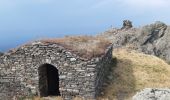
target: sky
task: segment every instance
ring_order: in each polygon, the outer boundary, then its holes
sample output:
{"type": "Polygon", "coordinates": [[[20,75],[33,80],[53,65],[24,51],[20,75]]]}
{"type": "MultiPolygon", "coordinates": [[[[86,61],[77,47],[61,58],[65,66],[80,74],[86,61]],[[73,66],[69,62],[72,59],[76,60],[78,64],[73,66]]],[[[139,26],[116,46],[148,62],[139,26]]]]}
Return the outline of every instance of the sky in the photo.
{"type": "Polygon", "coordinates": [[[156,21],[160,21],[164,22],[169,25],[170,23],[170,11],[169,13],[170,0],[0,0],[0,51],[4,52],[12,48],[14,48],[29,41],[33,41],[38,39],[51,38],[62,37],[66,35],[94,35],[98,33],[102,32],[112,27],[110,26],[120,28],[122,25],[122,21],[126,19],[131,20],[136,28],[137,27],[152,23],[156,21]]]}

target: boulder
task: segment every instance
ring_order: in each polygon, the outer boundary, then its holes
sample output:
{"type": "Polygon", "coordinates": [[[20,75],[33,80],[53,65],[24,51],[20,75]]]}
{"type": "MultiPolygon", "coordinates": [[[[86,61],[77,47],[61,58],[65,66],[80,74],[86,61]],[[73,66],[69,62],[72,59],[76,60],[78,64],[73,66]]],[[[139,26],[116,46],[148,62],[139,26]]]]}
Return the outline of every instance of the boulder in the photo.
{"type": "Polygon", "coordinates": [[[120,29],[128,29],[133,27],[132,24],[133,23],[129,20],[124,20],[123,23],[123,27],[120,29]]]}
{"type": "Polygon", "coordinates": [[[134,96],[133,95],[133,99],[131,100],[170,100],[170,89],[157,89],[147,88],[142,91],[138,93],[134,96]]]}
{"type": "Polygon", "coordinates": [[[158,21],[153,24],[149,25],[143,27],[142,29],[136,37],[136,39],[132,42],[136,44],[137,44],[138,48],[138,50],[139,50],[147,54],[151,54],[159,57],[167,61],[168,62],[170,62],[170,51],[169,53],[170,49],[170,27],[169,27],[165,24],[161,22],[158,21]]]}
{"type": "Polygon", "coordinates": [[[155,22],[155,23],[150,25],[144,26],[139,34],[138,39],[141,40],[141,42],[140,40],[141,45],[145,45],[149,43],[150,43],[154,44],[152,43],[156,41],[154,40],[157,40],[164,36],[165,34],[166,28],[167,30],[167,25],[159,21],[155,22]]]}

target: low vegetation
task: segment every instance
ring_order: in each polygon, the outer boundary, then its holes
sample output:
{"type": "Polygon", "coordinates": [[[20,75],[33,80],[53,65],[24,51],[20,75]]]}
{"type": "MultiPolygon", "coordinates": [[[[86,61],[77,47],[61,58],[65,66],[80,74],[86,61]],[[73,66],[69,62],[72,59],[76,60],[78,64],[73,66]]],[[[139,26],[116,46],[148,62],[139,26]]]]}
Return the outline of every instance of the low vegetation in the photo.
{"type": "Polygon", "coordinates": [[[49,43],[57,43],[74,52],[80,56],[85,58],[89,58],[96,57],[100,56],[104,54],[106,49],[111,43],[109,40],[107,40],[104,38],[92,36],[68,36],[63,38],[49,39],[43,39],[42,42],[49,43]]]}
{"type": "Polygon", "coordinates": [[[170,65],[169,65],[159,58],[158,58],[154,56],[148,55],[131,50],[123,49],[118,49],[113,51],[113,57],[116,57],[117,59],[117,64],[114,68],[112,72],[112,76],[113,78],[109,86],[105,88],[104,95],[103,97],[107,97],[112,100],[131,100],[131,97],[138,91],[145,88],[170,88],[170,65]]]}
{"type": "Polygon", "coordinates": [[[120,40],[119,36],[125,34],[134,34],[136,33],[136,29],[133,28],[128,30],[122,30],[114,28],[111,29],[105,32],[99,34],[95,36],[66,36],[62,38],[56,38],[46,39],[42,39],[41,42],[46,43],[56,43],[63,46],[64,47],[69,50],[70,50],[75,53],[81,57],[89,59],[88,58],[98,57],[106,53],[105,52],[105,51],[109,45],[110,46],[113,42],[114,43],[120,40]]]}

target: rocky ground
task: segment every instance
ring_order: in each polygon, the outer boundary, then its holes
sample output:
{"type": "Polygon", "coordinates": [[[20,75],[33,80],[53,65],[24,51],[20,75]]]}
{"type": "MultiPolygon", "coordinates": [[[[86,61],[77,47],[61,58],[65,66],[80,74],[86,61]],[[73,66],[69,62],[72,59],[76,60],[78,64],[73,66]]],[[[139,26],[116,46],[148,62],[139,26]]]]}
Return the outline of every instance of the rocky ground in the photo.
{"type": "Polygon", "coordinates": [[[147,88],[142,91],[136,94],[133,98],[133,100],[170,100],[170,89],[163,89],[159,88],[161,89],[155,89],[147,88]]]}
{"type": "MultiPolygon", "coordinates": [[[[138,92],[146,88],[166,88],[170,87],[170,65],[169,65],[163,60],[157,57],[152,55],[148,55],[141,52],[135,50],[131,50],[124,47],[125,48],[120,48],[113,50],[113,58],[115,58],[117,59],[117,63],[114,65],[110,75],[107,80],[110,80],[109,84],[106,85],[103,97],[105,98],[109,98],[109,100],[132,100],[132,97],[138,92]]],[[[139,99],[134,99],[137,100],[139,99]]],[[[148,99],[143,99],[146,100],[148,99]]]]}
{"type": "MultiPolygon", "coordinates": [[[[113,43],[113,47],[116,48],[125,46],[130,48],[133,49],[140,51],[144,53],[154,55],[159,57],[165,60],[169,63],[170,61],[170,52],[167,51],[170,51],[170,26],[168,26],[162,22],[159,21],[155,22],[155,23],[138,28],[134,28],[130,27],[123,26],[122,29],[114,29],[114,28],[109,30],[105,32],[101,35],[98,36],[103,36],[103,37],[108,39],[109,40],[113,43]]],[[[129,26],[129,24],[127,25],[129,26]]]]}
{"type": "Polygon", "coordinates": [[[166,83],[169,79],[169,74],[165,72],[169,72],[170,67],[169,65],[165,63],[166,67],[163,67],[165,65],[159,61],[158,58],[154,58],[154,56],[156,56],[162,59],[168,63],[170,64],[170,26],[169,26],[162,22],[158,21],[152,24],[137,28],[133,28],[132,22],[130,21],[125,20],[122,28],[120,29],[113,28],[99,35],[98,36],[98,37],[102,37],[108,40],[112,43],[114,50],[119,48],[119,50],[118,51],[120,52],[113,52],[113,56],[115,56],[118,60],[117,69],[116,67],[113,71],[113,80],[106,90],[107,97],[110,96],[110,99],[119,100],[131,100],[132,95],[138,91],[139,91],[146,88],[150,88],[150,90],[145,90],[138,94],[134,96],[133,100],[170,100],[170,96],[169,91],[168,89],[162,89],[165,88],[169,88],[170,84],[166,83]],[[146,54],[147,56],[152,55],[152,57],[147,57],[137,53],[132,53],[133,50],[137,51],[137,52],[146,54]],[[128,49],[128,52],[121,52],[122,50],[120,48],[124,48],[128,49]],[[165,68],[168,71],[162,70],[160,70],[165,68]],[[152,91],[154,91],[154,95],[152,91]]]}

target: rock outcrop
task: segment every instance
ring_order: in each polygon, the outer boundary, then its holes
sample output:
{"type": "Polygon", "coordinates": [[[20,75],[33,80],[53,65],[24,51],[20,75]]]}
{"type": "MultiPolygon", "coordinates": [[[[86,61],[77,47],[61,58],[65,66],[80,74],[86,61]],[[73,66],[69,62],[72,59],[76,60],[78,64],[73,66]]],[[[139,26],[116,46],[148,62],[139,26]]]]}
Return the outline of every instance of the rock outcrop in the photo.
{"type": "Polygon", "coordinates": [[[151,54],[159,57],[167,61],[168,62],[170,62],[170,52],[167,51],[170,51],[170,27],[169,27],[165,24],[161,22],[155,22],[154,24],[148,25],[143,27],[139,33],[138,33],[136,37],[132,42],[137,45],[138,50],[143,52],[147,54],[151,54]]]}
{"type": "Polygon", "coordinates": [[[152,24],[144,26],[145,27],[139,28],[131,28],[132,26],[130,21],[126,20],[122,23],[124,24],[122,28],[123,29],[116,29],[118,30],[113,29],[108,31],[108,34],[111,34],[107,36],[107,39],[111,39],[110,40],[113,44],[113,48],[123,47],[124,46],[129,46],[129,44],[132,48],[133,49],[140,51],[146,54],[149,54],[157,56],[165,60],[170,63],[170,27],[168,26],[162,22],[158,21],[152,24]]]}
{"type": "Polygon", "coordinates": [[[139,42],[142,44],[140,45],[145,45],[149,43],[154,44],[152,43],[156,41],[154,40],[157,40],[164,36],[165,32],[166,28],[167,30],[167,25],[163,23],[158,21],[158,22],[153,23],[155,24],[148,25],[143,27],[141,32],[140,33],[138,37],[139,40],[143,40],[139,42]]]}
{"type": "Polygon", "coordinates": [[[123,27],[120,29],[128,29],[133,27],[132,24],[133,23],[129,20],[124,20],[123,23],[123,27]]]}
{"type": "Polygon", "coordinates": [[[138,93],[134,96],[133,95],[133,99],[131,100],[170,100],[170,89],[154,89],[148,88],[146,89],[145,89],[142,91],[138,93]]]}
{"type": "MultiPolygon", "coordinates": [[[[113,49],[120,48],[127,48],[131,50],[136,50],[144,53],[147,54],[153,55],[161,58],[168,62],[170,65],[170,26],[167,26],[165,23],[158,21],[152,24],[148,25],[138,28],[125,28],[126,24],[126,21],[124,21],[124,25],[121,29],[117,29],[113,28],[105,32],[103,36],[104,37],[109,40],[113,43],[113,49]]],[[[170,100],[170,89],[143,89],[145,90],[137,94],[133,97],[133,100],[170,100]]],[[[155,67],[157,66],[153,66],[153,68],[155,67]]],[[[149,58],[148,61],[150,61],[149,58]]],[[[158,71],[159,73],[161,72],[159,71],[158,71]]],[[[161,64],[160,66],[162,67],[161,64]]],[[[131,57],[130,55],[129,57],[131,57]]],[[[147,70],[149,70],[148,68],[147,70]]],[[[164,73],[163,71],[162,73],[164,73]]],[[[123,98],[122,100],[124,100],[123,98]]]]}
{"type": "Polygon", "coordinates": [[[0,56],[2,56],[4,54],[0,52],[0,56]]]}

